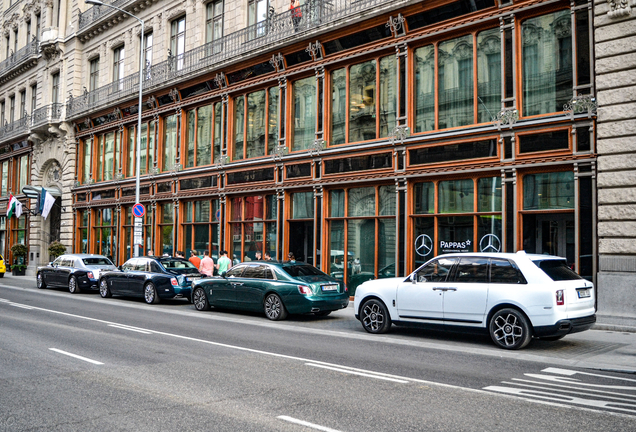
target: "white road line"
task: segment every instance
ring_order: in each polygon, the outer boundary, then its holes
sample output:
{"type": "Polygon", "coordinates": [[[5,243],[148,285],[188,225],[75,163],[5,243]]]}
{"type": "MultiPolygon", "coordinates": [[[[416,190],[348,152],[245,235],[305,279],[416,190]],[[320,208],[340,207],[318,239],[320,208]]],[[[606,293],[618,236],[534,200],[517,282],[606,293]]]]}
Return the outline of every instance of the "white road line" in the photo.
{"type": "Polygon", "coordinates": [[[366,377],[401,383],[405,384],[409,382],[409,381],[399,379],[391,378],[385,376],[377,375],[374,373],[365,373],[348,370],[338,367],[332,367],[324,365],[317,364],[311,363],[306,363],[306,367],[307,366],[322,368],[339,372],[344,373],[366,377]]]}
{"type": "Polygon", "coordinates": [[[326,432],[340,432],[338,430],[323,426],[311,423],[297,419],[287,416],[279,416],[276,418],[286,421],[300,425],[326,432]]]}
{"type": "MultiPolygon", "coordinates": [[[[584,390],[589,393],[598,393],[604,395],[615,395],[627,397],[636,397],[625,393],[619,392],[614,392],[587,388],[583,388],[575,386],[569,385],[564,385],[554,384],[549,382],[529,380],[522,379],[516,378],[512,378],[512,381],[523,383],[537,384],[543,386],[543,388],[549,389],[552,391],[558,391],[564,389],[571,389],[580,391],[584,390]]],[[[514,383],[510,385],[523,385],[514,383]]],[[[631,390],[636,390],[635,388],[631,390]]]]}
{"type": "Polygon", "coordinates": [[[12,306],[29,310],[35,309],[33,307],[25,305],[13,303],[9,303],[10,306],[12,306]]]}
{"type": "Polygon", "coordinates": [[[144,334],[154,334],[150,331],[144,330],[133,327],[121,325],[113,324],[108,324],[109,328],[110,327],[127,330],[144,334]]]}
{"type": "Polygon", "coordinates": [[[515,383],[503,381],[502,384],[513,386],[519,386],[537,389],[542,390],[550,391],[554,393],[558,392],[567,393],[577,394],[589,397],[601,397],[605,399],[609,399],[618,400],[630,403],[636,407],[636,400],[634,399],[636,396],[626,395],[621,393],[601,392],[606,394],[598,394],[582,393],[579,389],[573,390],[559,389],[555,389],[544,386],[527,384],[519,383],[515,383]],[[617,395],[624,396],[626,397],[609,396],[607,393],[617,395]]]}
{"type": "Polygon", "coordinates": [[[611,379],[627,381],[636,383],[636,379],[632,379],[620,377],[599,374],[587,372],[573,371],[565,369],[559,368],[550,367],[542,370],[542,372],[558,374],[570,376],[576,375],[576,374],[592,376],[611,379]]]}
{"type": "Polygon", "coordinates": [[[84,357],[64,351],[54,348],[48,348],[52,351],[65,355],[85,361],[94,364],[99,365],[103,365],[104,363],[84,357]]]}
{"type": "Polygon", "coordinates": [[[591,388],[599,388],[617,390],[635,391],[636,387],[632,386],[627,386],[609,385],[586,383],[581,381],[577,379],[565,377],[559,377],[529,373],[523,375],[535,379],[545,380],[547,382],[554,382],[562,384],[574,385],[582,387],[591,388]]]}

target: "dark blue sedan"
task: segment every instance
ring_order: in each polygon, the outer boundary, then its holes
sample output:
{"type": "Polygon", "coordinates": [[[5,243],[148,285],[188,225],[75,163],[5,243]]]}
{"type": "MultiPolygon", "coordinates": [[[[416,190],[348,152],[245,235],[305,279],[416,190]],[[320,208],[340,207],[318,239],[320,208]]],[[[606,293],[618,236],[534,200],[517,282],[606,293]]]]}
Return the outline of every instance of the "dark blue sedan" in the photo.
{"type": "Polygon", "coordinates": [[[120,270],[103,273],[100,277],[99,287],[100,295],[105,298],[115,295],[134,297],[143,297],[147,304],[158,303],[160,299],[187,298],[190,302],[192,282],[202,277],[197,268],[187,260],[173,257],[139,257],[130,259],[120,267],[120,270]]]}

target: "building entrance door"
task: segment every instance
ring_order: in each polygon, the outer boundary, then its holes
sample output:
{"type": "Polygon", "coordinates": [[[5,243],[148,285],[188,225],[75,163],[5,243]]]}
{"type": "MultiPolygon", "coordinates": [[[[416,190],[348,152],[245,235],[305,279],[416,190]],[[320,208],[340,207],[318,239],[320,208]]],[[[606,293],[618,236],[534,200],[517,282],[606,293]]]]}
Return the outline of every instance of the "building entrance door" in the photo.
{"type": "Polygon", "coordinates": [[[536,253],[554,255],[568,258],[567,259],[568,264],[574,264],[575,260],[575,246],[574,241],[575,239],[574,214],[545,214],[536,216],[536,253]]]}
{"type": "Polygon", "coordinates": [[[289,251],[293,253],[297,261],[303,261],[314,266],[314,226],[313,221],[290,221],[289,226],[289,251]]]}

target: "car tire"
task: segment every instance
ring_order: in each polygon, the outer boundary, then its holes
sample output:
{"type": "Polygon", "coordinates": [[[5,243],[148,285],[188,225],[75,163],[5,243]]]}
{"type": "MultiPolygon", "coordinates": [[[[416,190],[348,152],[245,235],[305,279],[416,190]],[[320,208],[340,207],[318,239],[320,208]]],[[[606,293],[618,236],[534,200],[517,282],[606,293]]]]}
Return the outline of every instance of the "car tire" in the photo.
{"type": "Polygon", "coordinates": [[[332,311],[328,310],[330,311],[323,311],[315,312],[314,315],[320,317],[324,317],[330,315],[332,311]]]}
{"type": "Polygon", "coordinates": [[[144,287],[144,300],[149,304],[155,304],[160,302],[156,289],[153,283],[152,282],[148,282],[144,287]]]}
{"type": "Polygon", "coordinates": [[[3,278],[5,274],[6,273],[0,273],[0,278],[3,278]]]}
{"type": "Polygon", "coordinates": [[[80,289],[78,285],[77,280],[75,276],[71,276],[69,279],[68,284],[69,292],[73,294],[76,294],[80,292],[80,289]]]}
{"type": "Polygon", "coordinates": [[[377,334],[385,333],[390,329],[392,322],[390,315],[386,307],[382,301],[375,299],[371,299],[364,302],[360,310],[360,320],[365,330],[370,333],[377,334]]]}
{"type": "Polygon", "coordinates": [[[282,301],[278,295],[272,293],[267,295],[264,302],[264,311],[268,319],[276,321],[285,319],[288,314],[286,309],[282,301]]]}
{"type": "Polygon", "coordinates": [[[99,291],[102,298],[108,298],[112,297],[112,294],[109,288],[108,289],[108,284],[106,279],[102,279],[99,284],[99,291]]]}
{"type": "Polygon", "coordinates": [[[38,289],[43,289],[47,286],[41,273],[38,273],[36,277],[36,284],[38,289]]]}
{"type": "Polygon", "coordinates": [[[195,307],[198,311],[207,311],[211,309],[210,305],[208,301],[207,296],[203,288],[196,288],[194,292],[192,297],[193,299],[193,303],[195,307]]]}
{"type": "Polygon", "coordinates": [[[523,313],[516,309],[508,308],[497,311],[492,317],[489,324],[489,330],[491,338],[496,345],[501,348],[513,350],[521,349],[528,345],[532,338],[532,334],[530,326],[527,319],[523,313]]]}

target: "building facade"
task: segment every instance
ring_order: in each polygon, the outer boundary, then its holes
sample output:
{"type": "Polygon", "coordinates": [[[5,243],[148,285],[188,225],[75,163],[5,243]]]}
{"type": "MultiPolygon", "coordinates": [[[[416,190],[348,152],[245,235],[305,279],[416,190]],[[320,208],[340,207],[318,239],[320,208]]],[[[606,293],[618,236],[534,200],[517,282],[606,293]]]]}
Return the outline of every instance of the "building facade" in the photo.
{"type": "MultiPolygon", "coordinates": [[[[141,248],[156,254],[209,250],[214,259],[225,248],[235,260],[251,260],[259,250],[282,260],[290,252],[355,286],[368,278],[404,275],[438,253],[462,251],[519,251],[562,255],[581,275],[599,284],[599,310],[613,317],[615,302],[634,316],[635,303],[626,307],[620,292],[604,287],[604,280],[633,289],[633,270],[604,273],[604,256],[634,262],[634,251],[606,240],[603,224],[619,217],[603,213],[616,207],[602,188],[629,189],[629,178],[608,167],[603,178],[603,153],[617,152],[601,145],[603,127],[611,136],[618,113],[601,108],[597,119],[596,78],[619,66],[616,61],[601,71],[596,49],[612,57],[623,52],[610,43],[619,35],[601,37],[602,27],[627,26],[615,31],[627,34],[632,11],[611,24],[604,24],[612,3],[577,0],[443,0],[428,2],[401,0],[304,0],[298,10],[279,0],[154,1],[124,0],[111,3],[145,20],[144,34],[136,20],[111,8],[70,1],[63,7],[67,21],[57,27],[59,62],[40,59],[36,69],[48,80],[59,70],[65,102],[60,134],[38,141],[34,133],[24,137],[28,154],[35,159],[37,143],[61,143],[64,154],[45,156],[61,164],[62,219],[73,231],[63,239],[73,251],[109,254],[119,265],[132,256],[136,172],[139,167],[141,201],[146,207],[141,248]],[[136,102],[142,68],[143,104],[136,102]],[[141,109],[142,127],[137,131],[137,118],[141,109]]],[[[620,149],[624,135],[608,143],[620,149]]],[[[42,167],[31,170],[31,177],[43,176],[42,167]]],[[[621,70],[618,75],[634,84],[630,74],[621,70]]],[[[628,231],[633,221],[619,224],[628,231]]],[[[628,46],[634,39],[623,35],[628,46]]]]}

